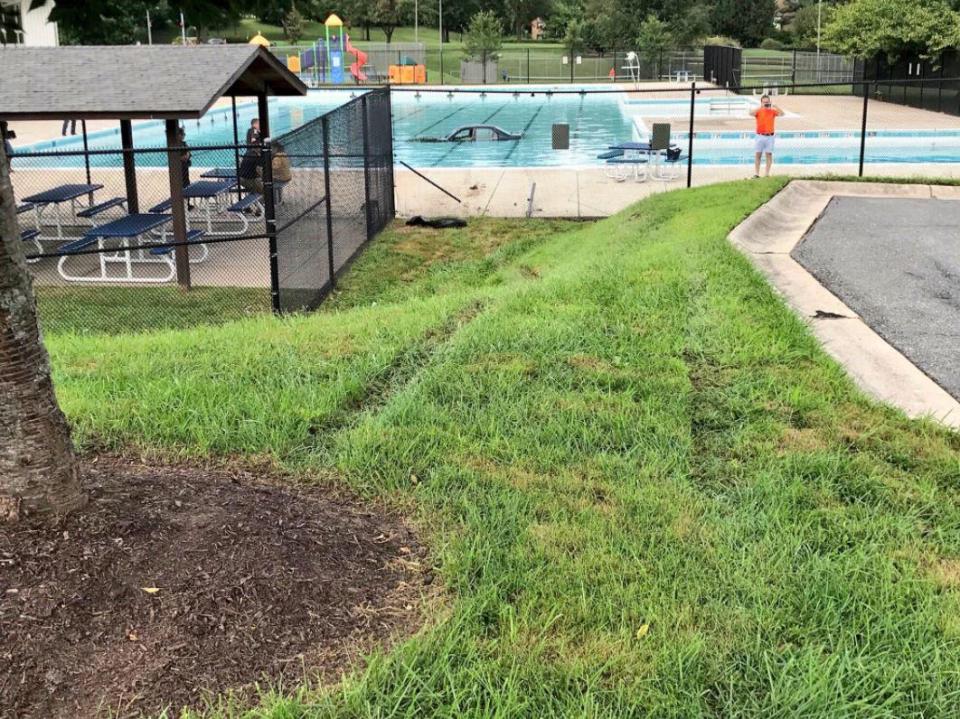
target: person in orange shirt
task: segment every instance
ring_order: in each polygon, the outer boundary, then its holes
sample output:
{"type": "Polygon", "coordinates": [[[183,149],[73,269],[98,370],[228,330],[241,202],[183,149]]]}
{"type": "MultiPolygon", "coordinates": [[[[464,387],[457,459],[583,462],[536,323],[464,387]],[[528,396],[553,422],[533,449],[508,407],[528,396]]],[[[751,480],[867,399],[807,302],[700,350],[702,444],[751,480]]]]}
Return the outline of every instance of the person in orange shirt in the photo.
{"type": "Polygon", "coordinates": [[[755,157],[755,178],[759,177],[761,160],[762,155],[766,154],[766,176],[770,175],[773,159],[775,132],[775,119],[785,113],[781,109],[772,104],[771,98],[764,94],[761,98],[761,106],[750,112],[756,119],[755,157]]]}

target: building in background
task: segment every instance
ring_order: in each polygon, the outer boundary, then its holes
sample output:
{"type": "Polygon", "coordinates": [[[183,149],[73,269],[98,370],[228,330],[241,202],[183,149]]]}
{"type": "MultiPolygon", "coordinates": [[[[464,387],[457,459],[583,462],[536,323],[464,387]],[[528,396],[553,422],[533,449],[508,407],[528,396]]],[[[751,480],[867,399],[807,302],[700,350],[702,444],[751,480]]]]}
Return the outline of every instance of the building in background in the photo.
{"type": "Polygon", "coordinates": [[[54,0],[48,0],[41,6],[31,10],[32,0],[0,0],[0,5],[7,7],[19,7],[21,31],[17,35],[9,44],[28,46],[59,46],[59,36],[57,24],[49,21],[49,16],[54,4],[54,0]]]}

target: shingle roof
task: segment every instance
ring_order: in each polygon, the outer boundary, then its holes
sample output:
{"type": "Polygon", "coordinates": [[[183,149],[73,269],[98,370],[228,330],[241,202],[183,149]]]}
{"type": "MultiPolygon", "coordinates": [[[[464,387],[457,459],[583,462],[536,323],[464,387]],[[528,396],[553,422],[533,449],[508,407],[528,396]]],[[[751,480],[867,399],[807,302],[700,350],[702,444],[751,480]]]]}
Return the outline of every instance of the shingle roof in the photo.
{"type": "Polygon", "coordinates": [[[221,95],[251,96],[265,90],[274,95],[306,94],[306,86],[267,50],[249,45],[229,45],[188,47],[151,45],[145,46],[61,47],[57,48],[9,47],[0,49],[0,119],[112,118],[199,118],[221,95]]]}

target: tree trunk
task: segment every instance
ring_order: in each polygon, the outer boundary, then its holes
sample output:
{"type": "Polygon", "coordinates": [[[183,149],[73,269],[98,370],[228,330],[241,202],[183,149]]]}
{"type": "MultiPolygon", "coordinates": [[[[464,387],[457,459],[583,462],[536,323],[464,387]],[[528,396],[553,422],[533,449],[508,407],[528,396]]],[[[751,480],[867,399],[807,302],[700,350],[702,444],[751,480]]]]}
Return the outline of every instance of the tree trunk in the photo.
{"type": "Polygon", "coordinates": [[[20,516],[65,514],[84,505],[86,501],[80,483],[78,463],[72,447],[67,422],[56,400],[50,375],[49,358],[43,345],[38,323],[36,302],[20,239],[13,192],[5,153],[0,148],[0,520],[15,520],[20,516]]]}
{"type": "Polygon", "coordinates": [[[386,26],[381,26],[382,31],[384,32],[386,43],[390,45],[395,28],[395,26],[384,25],[386,26]]]}
{"type": "Polygon", "coordinates": [[[370,24],[368,23],[364,23],[364,38],[366,41],[370,41],[371,37],[370,36],[370,24]]]}

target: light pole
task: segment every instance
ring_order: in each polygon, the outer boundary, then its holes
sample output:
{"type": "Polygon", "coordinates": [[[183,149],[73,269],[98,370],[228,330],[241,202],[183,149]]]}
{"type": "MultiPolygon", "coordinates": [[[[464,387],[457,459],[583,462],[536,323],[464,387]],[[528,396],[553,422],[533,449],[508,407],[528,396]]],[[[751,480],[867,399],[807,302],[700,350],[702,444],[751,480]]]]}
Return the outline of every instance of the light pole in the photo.
{"type": "Polygon", "coordinates": [[[821,82],[820,64],[821,42],[821,28],[822,6],[822,0],[818,0],[817,31],[817,81],[821,82]]]}
{"type": "Polygon", "coordinates": [[[419,42],[418,41],[418,0],[415,0],[415,12],[414,16],[415,26],[415,43],[419,42]]]}
{"type": "Polygon", "coordinates": [[[439,37],[440,49],[442,53],[443,37],[442,9],[442,0],[439,0],[439,37]]]}
{"type": "Polygon", "coordinates": [[[181,9],[180,14],[181,34],[182,44],[185,48],[187,43],[186,40],[186,28],[183,11],[181,9]]]}
{"type": "Polygon", "coordinates": [[[152,26],[151,21],[150,14],[149,10],[146,10],[146,22],[148,38],[148,44],[152,46],[152,26]]]}

